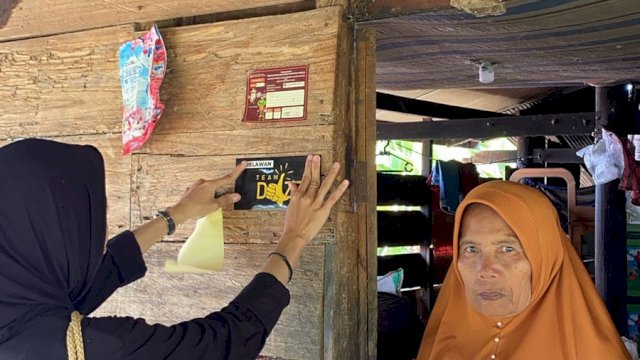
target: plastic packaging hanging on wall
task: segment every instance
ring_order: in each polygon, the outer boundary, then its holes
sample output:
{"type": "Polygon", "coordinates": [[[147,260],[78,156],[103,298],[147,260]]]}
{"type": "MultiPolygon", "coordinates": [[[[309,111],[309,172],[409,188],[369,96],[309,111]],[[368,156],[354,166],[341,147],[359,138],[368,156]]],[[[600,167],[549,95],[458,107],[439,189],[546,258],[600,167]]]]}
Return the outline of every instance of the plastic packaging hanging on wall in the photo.
{"type": "Polygon", "coordinates": [[[125,43],[120,47],[119,54],[120,77],[123,100],[123,118],[122,122],[123,154],[126,155],[140,148],[149,138],[164,109],[164,105],[160,100],[160,87],[166,71],[166,48],[157,26],[154,25],[150,30],[139,38],[125,43]]]}
{"type": "Polygon", "coordinates": [[[598,185],[607,183],[623,176],[625,164],[623,150],[621,142],[612,132],[602,129],[602,135],[600,140],[593,145],[590,145],[576,152],[577,155],[583,158],[586,166],[593,178],[594,182],[598,185]]]}

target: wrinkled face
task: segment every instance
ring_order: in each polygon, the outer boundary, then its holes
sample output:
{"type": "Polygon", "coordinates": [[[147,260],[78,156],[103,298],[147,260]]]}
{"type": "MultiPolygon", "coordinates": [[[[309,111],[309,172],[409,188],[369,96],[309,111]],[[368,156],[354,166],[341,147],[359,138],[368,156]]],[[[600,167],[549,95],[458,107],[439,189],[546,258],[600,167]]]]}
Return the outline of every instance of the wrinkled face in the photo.
{"type": "Polygon", "coordinates": [[[515,315],[523,311],[531,301],[531,267],[518,238],[509,225],[494,210],[487,206],[479,204],[473,204],[466,208],[462,220],[459,241],[459,255],[457,266],[463,280],[467,300],[474,309],[485,316],[502,317],[515,315]]]}

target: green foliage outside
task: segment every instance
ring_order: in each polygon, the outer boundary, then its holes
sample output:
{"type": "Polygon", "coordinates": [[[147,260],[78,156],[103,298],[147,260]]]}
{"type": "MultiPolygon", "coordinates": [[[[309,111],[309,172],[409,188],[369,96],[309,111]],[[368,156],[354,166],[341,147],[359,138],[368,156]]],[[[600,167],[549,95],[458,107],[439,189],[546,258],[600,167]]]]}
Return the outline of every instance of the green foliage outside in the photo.
{"type": "MultiPolygon", "coordinates": [[[[393,140],[391,141],[378,141],[376,145],[376,165],[377,171],[394,173],[402,175],[420,175],[424,161],[429,161],[422,154],[422,143],[407,141],[393,140]]],[[[492,150],[516,150],[516,146],[504,137],[481,142],[474,148],[450,147],[438,145],[433,146],[432,161],[439,160],[455,160],[467,163],[477,152],[492,150]]],[[[476,168],[480,176],[484,178],[504,178],[506,167],[516,168],[515,159],[511,163],[476,164],[476,168]]],[[[420,252],[420,246],[402,246],[400,247],[380,247],[376,250],[378,255],[395,255],[420,252]]],[[[419,207],[395,206],[379,206],[377,210],[390,211],[407,211],[419,209],[419,207]]]]}
{"type": "MultiPolygon", "coordinates": [[[[390,141],[378,141],[376,145],[376,161],[377,171],[390,172],[407,175],[420,175],[424,161],[428,161],[428,159],[422,155],[422,144],[418,142],[394,140],[390,141]]],[[[477,153],[482,151],[499,150],[516,150],[516,146],[506,138],[499,138],[480,142],[475,148],[455,147],[448,147],[434,144],[432,157],[433,161],[438,160],[448,161],[449,160],[455,160],[463,162],[467,162],[477,153]]],[[[481,178],[504,178],[505,170],[506,167],[516,168],[515,159],[510,162],[504,163],[482,164],[475,164],[481,178]]]]}

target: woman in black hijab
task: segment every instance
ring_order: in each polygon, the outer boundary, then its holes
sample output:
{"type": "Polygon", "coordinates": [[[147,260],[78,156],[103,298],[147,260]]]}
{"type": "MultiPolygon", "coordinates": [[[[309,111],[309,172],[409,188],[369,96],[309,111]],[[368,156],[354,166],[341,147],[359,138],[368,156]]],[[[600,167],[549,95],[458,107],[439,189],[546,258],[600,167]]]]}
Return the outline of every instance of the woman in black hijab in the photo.
{"type": "Polygon", "coordinates": [[[212,196],[216,189],[234,182],[247,165],[241,164],[222,179],[195,182],[176,205],[167,209],[168,218],[161,216],[134,230],[121,233],[106,243],[106,202],[103,158],[92,146],[69,145],[45,140],[27,139],[0,148],[0,320],[0,359],[65,359],[70,358],[105,359],[255,359],[283,310],[289,304],[289,293],[285,286],[289,279],[303,249],[320,230],[333,206],[349,185],[345,179],[329,197],[328,192],[338,173],[339,165],[335,163],[324,182],[320,182],[320,160],[318,156],[308,156],[302,182],[294,191],[286,214],[283,235],[275,250],[278,254],[270,256],[264,268],[227,307],[204,317],[169,326],[147,324],[144,320],[125,317],[81,318],[97,308],[119,287],[141,278],[146,270],[142,253],[182,222],[204,216],[225,204],[239,200],[239,194],[228,194],[218,198],[212,196]]]}

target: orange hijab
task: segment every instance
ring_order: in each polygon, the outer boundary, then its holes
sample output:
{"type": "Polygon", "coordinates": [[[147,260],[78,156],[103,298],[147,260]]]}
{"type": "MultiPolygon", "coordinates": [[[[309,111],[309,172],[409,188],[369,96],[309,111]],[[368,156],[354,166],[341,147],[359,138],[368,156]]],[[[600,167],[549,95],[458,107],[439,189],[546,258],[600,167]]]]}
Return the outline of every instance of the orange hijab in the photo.
{"type": "Polygon", "coordinates": [[[469,193],[456,212],[453,246],[454,252],[452,265],[448,272],[428,323],[417,360],[456,359],[464,360],[477,359],[500,359],[584,360],[593,359],[604,360],[631,359],[614,326],[607,310],[585,268],[560,225],[556,211],[548,199],[538,190],[513,182],[495,181],[479,186],[469,193]],[[462,215],[466,207],[473,203],[485,204],[495,210],[511,227],[521,242],[532,269],[532,293],[531,302],[523,312],[510,318],[492,318],[479,314],[467,303],[463,282],[456,265],[458,257],[458,239],[462,215]]]}

